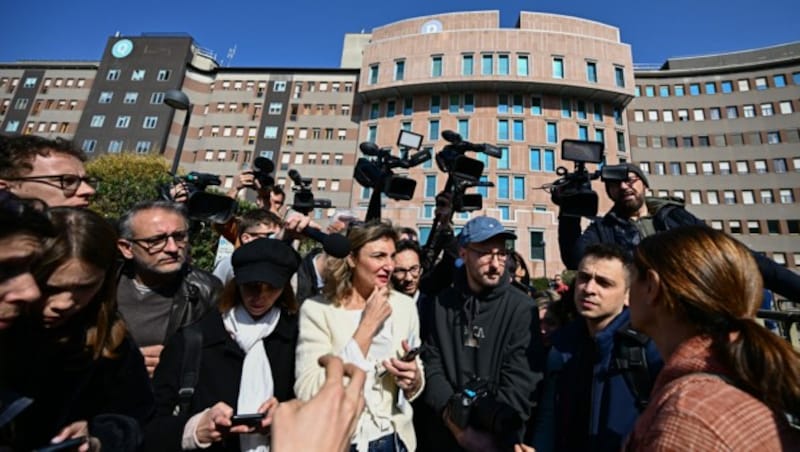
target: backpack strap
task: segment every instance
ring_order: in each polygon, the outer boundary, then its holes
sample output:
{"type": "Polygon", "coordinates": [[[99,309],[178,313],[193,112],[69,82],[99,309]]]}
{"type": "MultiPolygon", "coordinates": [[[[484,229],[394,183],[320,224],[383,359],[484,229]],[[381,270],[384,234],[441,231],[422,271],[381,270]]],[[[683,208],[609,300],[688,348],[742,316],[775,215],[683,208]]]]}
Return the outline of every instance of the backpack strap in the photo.
{"type": "Polygon", "coordinates": [[[184,353],[181,367],[180,388],[178,392],[178,402],[173,413],[175,415],[188,414],[191,404],[198,378],[201,359],[201,349],[203,337],[201,330],[195,326],[183,328],[184,346],[184,353]]]}
{"type": "Polygon", "coordinates": [[[646,351],[646,345],[650,338],[630,327],[630,323],[627,323],[615,333],[616,337],[614,344],[613,357],[616,368],[620,371],[636,401],[637,407],[641,413],[648,404],[653,384],[653,380],[649,373],[646,351]]]}

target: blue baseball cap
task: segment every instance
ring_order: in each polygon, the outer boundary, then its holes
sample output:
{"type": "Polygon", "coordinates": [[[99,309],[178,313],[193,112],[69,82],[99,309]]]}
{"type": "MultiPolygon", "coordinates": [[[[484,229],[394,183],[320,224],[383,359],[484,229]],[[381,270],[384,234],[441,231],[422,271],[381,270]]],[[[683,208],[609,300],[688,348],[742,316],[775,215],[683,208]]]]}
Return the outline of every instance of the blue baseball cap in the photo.
{"type": "Polygon", "coordinates": [[[517,239],[517,237],[513,232],[505,230],[502,224],[495,218],[484,216],[478,216],[467,222],[459,236],[459,245],[462,247],[472,243],[480,243],[495,237],[500,236],[507,239],[517,239]]]}

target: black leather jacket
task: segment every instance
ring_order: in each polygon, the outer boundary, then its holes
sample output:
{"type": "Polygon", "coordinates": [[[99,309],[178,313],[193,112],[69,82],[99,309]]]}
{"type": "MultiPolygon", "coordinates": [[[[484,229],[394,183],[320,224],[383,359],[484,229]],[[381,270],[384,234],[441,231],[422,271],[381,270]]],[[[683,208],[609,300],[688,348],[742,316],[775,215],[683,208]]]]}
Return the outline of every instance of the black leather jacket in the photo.
{"type": "Polygon", "coordinates": [[[191,266],[186,266],[180,288],[175,292],[166,334],[166,338],[170,337],[180,328],[198,321],[209,309],[217,304],[222,288],[220,280],[211,273],[191,266]]]}

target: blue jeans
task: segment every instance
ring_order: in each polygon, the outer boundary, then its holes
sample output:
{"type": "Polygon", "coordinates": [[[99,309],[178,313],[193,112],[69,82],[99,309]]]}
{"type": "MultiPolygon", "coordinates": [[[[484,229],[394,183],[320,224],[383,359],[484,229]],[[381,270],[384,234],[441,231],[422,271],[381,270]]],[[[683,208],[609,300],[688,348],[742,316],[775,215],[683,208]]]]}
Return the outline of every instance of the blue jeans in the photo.
{"type": "MultiPolygon", "coordinates": [[[[368,452],[408,452],[407,448],[405,445],[396,433],[392,433],[377,439],[369,442],[368,447],[368,452]]],[[[352,444],[351,443],[350,452],[357,452],[356,445],[352,444]]]]}

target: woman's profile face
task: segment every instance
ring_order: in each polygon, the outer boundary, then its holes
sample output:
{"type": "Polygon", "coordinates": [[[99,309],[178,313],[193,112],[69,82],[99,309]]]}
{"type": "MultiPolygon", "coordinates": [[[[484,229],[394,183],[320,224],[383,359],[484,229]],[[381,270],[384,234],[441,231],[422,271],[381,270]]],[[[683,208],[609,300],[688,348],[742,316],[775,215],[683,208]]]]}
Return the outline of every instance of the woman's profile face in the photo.
{"type": "Polygon", "coordinates": [[[394,262],[393,257],[395,253],[395,243],[390,237],[383,237],[371,242],[366,243],[358,252],[353,261],[354,265],[352,282],[354,287],[371,290],[377,287],[385,287],[390,283],[392,274],[394,270],[394,262]]]}
{"type": "Polygon", "coordinates": [[[84,308],[92,301],[99,291],[106,275],[104,270],[76,258],[71,258],[58,267],[50,276],[42,290],[42,296],[43,304],[42,315],[44,327],[49,328],[57,327],[63,324],[71,317],[84,308]]]}
{"type": "Polygon", "coordinates": [[[282,292],[282,288],[276,288],[267,283],[261,282],[253,282],[239,285],[241,297],[243,306],[253,318],[259,318],[268,312],[272,308],[282,292]]]}

